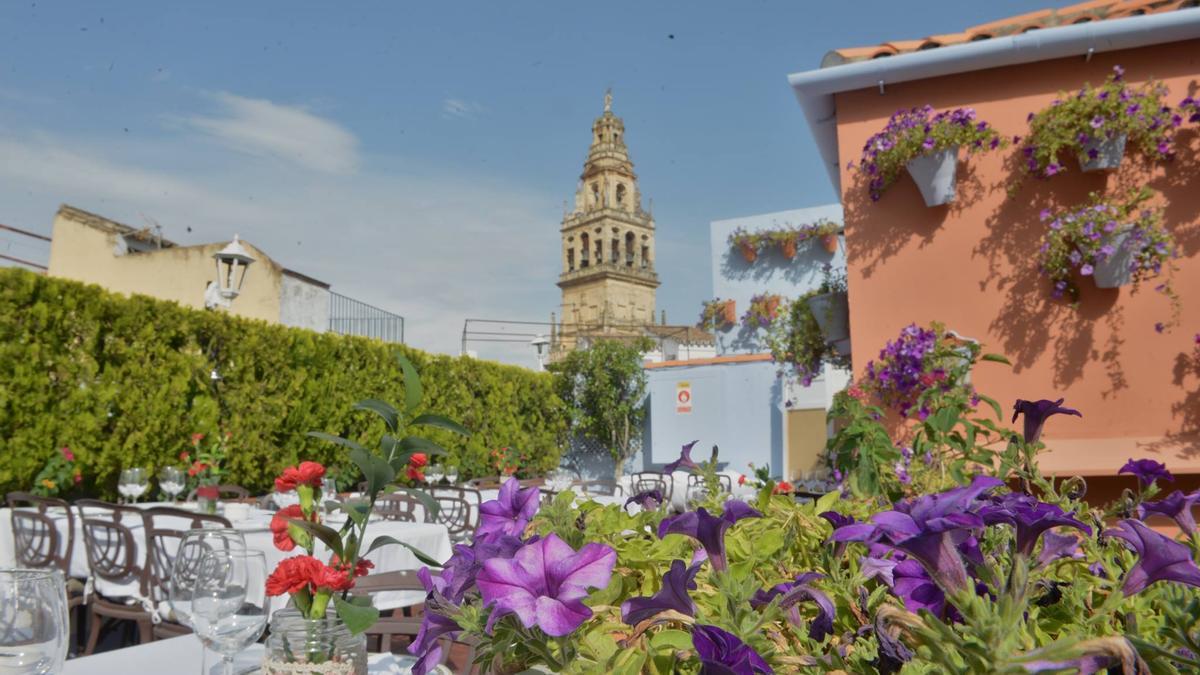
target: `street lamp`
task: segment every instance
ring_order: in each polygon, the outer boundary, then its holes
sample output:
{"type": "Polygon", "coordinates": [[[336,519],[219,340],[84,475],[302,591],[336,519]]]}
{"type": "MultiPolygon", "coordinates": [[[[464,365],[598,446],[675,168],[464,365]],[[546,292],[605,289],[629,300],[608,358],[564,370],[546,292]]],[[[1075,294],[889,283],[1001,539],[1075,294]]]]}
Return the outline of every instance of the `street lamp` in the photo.
{"type": "Polygon", "coordinates": [[[233,241],[213,255],[216,264],[217,278],[215,283],[210,281],[205,292],[205,308],[214,309],[220,307],[230,308],[231,303],[240,293],[248,268],[255,260],[242,245],[236,234],[233,241]]]}
{"type": "Polygon", "coordinates": [[[539,335],[531,340],[530,345],[536,348],[537,352],[538,368],[539,371],[545,371],[545,361],[544,348],[548,346],[551,342],[543,335],[539,335]]]}

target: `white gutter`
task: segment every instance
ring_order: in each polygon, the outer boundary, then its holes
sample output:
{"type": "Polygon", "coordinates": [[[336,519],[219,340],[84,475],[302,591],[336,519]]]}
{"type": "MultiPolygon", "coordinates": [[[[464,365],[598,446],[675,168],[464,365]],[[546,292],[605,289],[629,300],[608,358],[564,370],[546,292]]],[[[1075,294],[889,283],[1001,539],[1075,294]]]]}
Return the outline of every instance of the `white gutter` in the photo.
{"type": "Polygon", "coordinates": [[[839,65],[789,75],[788,80],[802,108],[835,191],[840,195],[840,174],[834,93],[843,92],[984,69],[1120,50],[1200,38],[1200,7],[1147,15],[1034,30],[1026,33],[839,65]]]}

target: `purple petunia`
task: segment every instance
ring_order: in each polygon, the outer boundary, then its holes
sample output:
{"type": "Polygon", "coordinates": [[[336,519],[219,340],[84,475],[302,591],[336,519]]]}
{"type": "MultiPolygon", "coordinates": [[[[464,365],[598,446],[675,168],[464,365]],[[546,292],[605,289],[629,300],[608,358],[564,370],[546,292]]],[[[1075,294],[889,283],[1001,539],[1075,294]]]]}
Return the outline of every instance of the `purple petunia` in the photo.
{"type": "Polygon", "coordinates": [[[1160,479],[1169,482],[1174,482],[1174,476],[1168,471],[1163,463],[1148,458],[1136,460],[1130,459],[1119,469],[1118,474],[1128,473],[1135,476],[1143,488],[1148,487],[1160,479]]]}
{"type": "Polygon", "coordinates": [[[1196,531],[1196,524],[1192,512],[1197,502],[1200,502],[1200,490],[1186,494],[1177,489],[1161,500],[1144,502],[1137,506],[1137,517],[1144,520],[1151,515],[1160,515],[1172,518],[1186,535],[1193,536],[1196,531]]]}
{"type": "Polygon", "coordinates": [[[1122,588],[1124,595],[1133,596],[1157,581],[1168,581],[1200,587],[1200,570],[1193,561],[1191,550],[1186,546],[1154,531],[1139,521],[1127,519],[1120,521],[1117,528],[1106,530],[1102,536],[1119,538],[1138,555],[1139,560],[1128,572],[1122,588]]]}
{"type": "Polygon", "coordinates": [[[688,566],[681,560],[674,560],[668,572],[664,575],[661,588],[655,595],[648,597],[636,597],[626,600],[621,606],[622,620],[629,625],[634,626],[664,611],[672,610],[688,616],[695,616],[695,605],[687,591],[697,589],[695,577],[700,567],[699,563],[688,566]]]}
{"type": "Polygon", "coordinates": [[[689,470],[698,468],[698,464],[692,460],[690,454],[692,449],[699,440],[695,440],[682,446],[680,457],[676,460],[664,466],[664,473],[670,474],[682,467],[689,470]]]}
{"type": "Polygon", "coordinates": [[[577,552],[552,532],[545,538],[521,548],[511,560],[486,560],[476,580],[485,606],[493,607],[488,623],[488,631],[496,620],[508,614],[514,614],[525,628],[537,626],[548,635],[558,637],[571,633],[592,615],[592,610],[582,603],[590,588],[604,588],[609,584],[616,561],[616,552],[612,547],[597,543],[586,544],[577,552]]]}
{"type": "Polygon", "coordinates": [[[656,488],[639,492],[630,497],[623,506],[627,507],[631,504],[637,504],[641,509],[649,511],[657,509],[660,505],[664,503],[664,498],[661,490],[656,488]]]}
{"type": "Polygon", "coordinates": [[[1024,431],[1023,436],[1026,443],[1033,443],[1038,441],[1047,418],[1056,414],[1064,414],[1082,417],[1081,411],[1061,406],[1065,399],[1060,398],[1056,401],[1047,400],[1029,401],[1019,399],[1015,402],[1012,422],[1016,422],[1018,416],[1024,416],[1024,431]]]}
{"type": "Polygon", "coordinates": [[[521,489],[517,478],[509,478],[500,488],[497,499],[484,502],[480,507],[480,523],[475,533],[475,538],[499,535],[521,536],[529,522],[538,511],[540,493],[537,487],[521,489]]]}
{"type": "Polygon", "coordinates": [[[703,548],[716,571],[723,571],[727,569],[727,563],[724,539],[725,532],[739,520],[752,517],[757,518],[762,517],[761,513],[740,500],[731,500],[726,503],[725,509],[721,516],[713,516],[703,508],[664,519],[659,525],[658,536],[663,539],[669,534],[682,534],[697,540],[703,548]]]}
{"type": "Polygon", "coordinates": [[[770,675],[774,672],[760,655],[736,636],[716,626],[697,624],[693,629],[693,644],[701,663],[701,675],[770,675]]]}
{"type": "Polygon", "coordinates": [[[810,638],[820,641],[826,636],[833,633],[833,621],[835,610],[832,600],[823,592],[811,586],[810,582],[823,578],[822,574],[809,572],[798,575],[794,581],[777,584],[769,589],[761,589],[755,593],[750,602],[752,608],[757,609],[767,605],[776,598],[782,598],[778,606],[788,613],[789,621],[796,626],[802,625],[797,604],[803,600],[811,600],[818,605],[818,615],[809,626],[808,633],[810,638]]]}
{"type": "Polygon", "coordinates": [[[1092,531],[1090,527],[1073,517],[1073,512],[1065,512],[1057,505],[1041,502],[1027,495],[1019,493],[1008,493],[1001,496],[992,498],[991,503],[980,508],[979,513],[986,525],[1003,523],[1013,526],[1016,533],[1016,552],[1026,556],[1031,556],[1037,543],[1044,533],[1053,528],[1063,526],[1078,529],[1088,534],[1092,531]]]}

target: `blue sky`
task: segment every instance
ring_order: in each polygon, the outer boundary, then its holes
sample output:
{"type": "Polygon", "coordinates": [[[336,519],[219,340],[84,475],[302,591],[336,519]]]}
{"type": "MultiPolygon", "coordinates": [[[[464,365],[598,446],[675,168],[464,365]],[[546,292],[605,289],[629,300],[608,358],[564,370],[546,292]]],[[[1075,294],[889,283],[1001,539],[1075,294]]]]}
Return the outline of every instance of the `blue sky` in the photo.
{"type": "MultiPolygon", "coordinates": [[[[658,231],[659,306],[672,322],[692,322],[711,289],[707,225],[712,220],[827,203],[835,199],[785,76],[816,67],[827,49],[942,33],[1047,6],[1047,0],[774,2],[525,2],[253,3],[61,2],[27,1],[0,4],[0,223],[47,233],[57,204],[66,202],[136,226],[159,222],[168,237],[184,243],[223,240],[238,232],[285,265],[332,283],[335,290],[407,316],[411,343],[427,349],[456,353],[464,317],[545,320],[558,303],[558,225],[564,199],[571,198],[605,89],[611,85],[645,197],[653,199],[658,231]]],[[[531,349],[478,345],[480,355],[531,365],[531,349]]],[[[8,236],[0,238],[0,252],[37,257],[8,236]]]]}

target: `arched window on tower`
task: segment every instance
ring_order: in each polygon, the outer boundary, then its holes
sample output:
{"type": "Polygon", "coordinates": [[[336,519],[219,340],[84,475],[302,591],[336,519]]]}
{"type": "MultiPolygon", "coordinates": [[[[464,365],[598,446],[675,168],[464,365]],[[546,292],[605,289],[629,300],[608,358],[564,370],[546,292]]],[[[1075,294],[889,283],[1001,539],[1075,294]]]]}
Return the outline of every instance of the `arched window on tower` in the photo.
{"type": "Polygon", "coordinates": [[[591,188],[592,188],[593,204],[598,206],[600,203],[600,189],[598,183],[592,183],[591,188]]]}
{"type": "Polygon", "coordinates": [[[643,244],[641,248],[641,268],[644,269],[648,268],[650,266],[651,262],[649,258],[649,246],[644,244],[643,244]]]}
{"type": "Polygon", "coordinates": [[[611,261],[614,265],[619,264],[620,256],[620,251],[621,241],[618,234],[614,232],[611,240],[610,251],[610,257],[611,261]]]}
{"type": "Polygon", "coordinates": [[[603,263],[603,247],[602,236],[597,236],[595,243],[595,258],[598,264],[603,263]]]}
{"type": "Polygon", "coordinates": [[[616,202],[618,206],[625,206],[626,188],[624,183],[618,183],[616,190],[616,202]]]}
{"type": "Polygon", "coordinates": [[[580,237],[581,245],[580,268],[587,268],[589,265],[589,235],[586,233],[582,233],[580,237]]]}
{"type": "Polygon", "coordinates": [[[567,249],[567,256],[568,272],[575,271],[575,251],[573,247],[567,249]]]}
{"type": "Polygon", "coordinates": [[[625,258],[626,266],[633,267],[634,263],[635,241],[635,235],[631,232],[627,232],[625,236],[625,258]]]}

